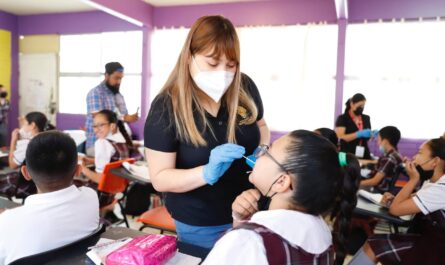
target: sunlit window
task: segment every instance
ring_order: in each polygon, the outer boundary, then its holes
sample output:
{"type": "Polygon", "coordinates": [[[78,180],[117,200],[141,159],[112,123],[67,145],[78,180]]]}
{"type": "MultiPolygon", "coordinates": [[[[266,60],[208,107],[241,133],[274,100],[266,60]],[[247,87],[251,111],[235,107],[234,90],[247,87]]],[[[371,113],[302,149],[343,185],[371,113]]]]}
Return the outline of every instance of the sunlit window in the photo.
{"type": "MultiPolygon", "coordinates": [[[[337,45],[337,25],[302,25],[300,26],[245,27],[237,28],[241,44],[241,71],[249,75],[254,81],[259,89],[263,100],[265,111],[265,118],[271,130],[284,131],[294,130],[298,128],[313,129],[320,127],[332,127],[335,99],[335,81],[337,45]]],[[[152,74],[150,99],[154,98],[166,81],[176,62],[189,29],[157,29],[152,36],[152,74]]]]}
{"type": "Polygon", "coordinates": [[[87,93],[104,79],[104,67],[106,63],[113,61],[118,61],[125,67],[125,76],[122,81],[120,89],[125,98],[128,109],[130,113],[135,112],[141,103],[141,72],[142,64],[142,32],[138,31],[130,32],[118,32],[94,34],[70,35],[62,35],[60,39],[60,66],[59,89],[59,112],[63,113],[86,114],[86,99],[87,93]]]}
{"type": "Polygon", "coordinates": [[[443,100],[445,96],[445,73],[444,69],[445,55],[445,34],[438,34],[445,31],[445,22],[399,22],[395,23],[377,23],[371,24],[349,25],[347,29],[345,74],[346,78],[344,85],[344,100],[359,92],[363,93],[367,99],[365,113],[371,116],[372,127],[377,129],[387,125],[393,125],[399,128],[404,138],[431,138],[440,136],[445,128],[440,115],[443,111],[443,100]]]}

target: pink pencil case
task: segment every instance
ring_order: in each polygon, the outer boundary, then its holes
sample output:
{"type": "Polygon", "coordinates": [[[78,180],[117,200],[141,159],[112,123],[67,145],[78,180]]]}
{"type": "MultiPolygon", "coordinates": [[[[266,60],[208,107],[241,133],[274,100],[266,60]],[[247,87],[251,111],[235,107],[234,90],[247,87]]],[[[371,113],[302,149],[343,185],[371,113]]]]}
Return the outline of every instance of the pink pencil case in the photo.
{"type": "Polygon", "coordinates": [[[134,238],[133,240],[109,254],[106,258],[106,265],[158,265],[165,264],[176,252],[176,238],[172,236],[153,234],[155,235],[148,235],[134,238]]]}

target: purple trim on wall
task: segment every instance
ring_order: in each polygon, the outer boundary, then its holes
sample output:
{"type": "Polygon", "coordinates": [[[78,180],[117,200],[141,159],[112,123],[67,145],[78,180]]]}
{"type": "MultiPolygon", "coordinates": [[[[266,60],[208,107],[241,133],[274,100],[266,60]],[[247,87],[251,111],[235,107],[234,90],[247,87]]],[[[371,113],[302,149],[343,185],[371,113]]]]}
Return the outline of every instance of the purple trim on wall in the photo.
{"type": "Polygon", "coordinates": [[[10,100],[11,106],[9,111],[8,124],[8,130],[7,145],[9,145],[10,132],[14,129],[18,127],[18,119],[17,121],[18,113],[18,97],[19,99],[18,90],[18,56],[19,52],[18,45],[18,20],[17,16],[4,12],[0,11],[0,28],[11,32],[11,84],[5,84],[6,86],[10,86],[10,100]]]}
{"type": "Polygon", "coordinates": [[[335,122],[338,116],[342,113],[343,97],[344,74],[345,56],[345,43],[346,37],[347,19],[338,19],[338,36],[337,59],[336,82],[335,100],[334,121],[333,127],[335,127],[335,122]]]}
{"type": "Polygon", "coordinates": [[[97,3],[97,4],[113,10],[124,15],[132,18],[137,20],[141,22],[146,26],[152,26],[153,7],[149,4],[144,2],[141,0],[124,0],[126,1],[120,0],[90,0],[93,2],[97,3]]]}
{"type": "Polygon", "coordinates": [[[206,15],[223,15],[232,21],[236,26],[255,25],[278,25],[325,21],[335,23],[337,20],[335,8],[335,4],[333,0],[276,0],[274,1],[240,2],[239,3],[213,4],[165,7],[154,7],[153,18],[153,25],[157,27],[181,27],[179,26],[189,27],[200,17],[206,15]]]}
{"type": "Polygon", "coordinates": [[[56,119],[57,129],[62,130],[81,129],[85,127],[86,117],[86,115],[80,114],[75,114],[57,113],[56,115],[56,119]]]}
{"type": "Polygon", "coordinates": [[[141,103],[141,116],[139,122],[140,126],[139,127],[139,134],[142,140],[144,130],[145,120],[149,110],[150,94],[150,88],[151,66],[151,29],[147,28],[144,28],[143,35],[144,42],[143,45],[142,62],[143,60],[142,71],[142,80],[141,103]]]}
{"type": "Polygon", "coordinates": [[[57,34],[70,34],[93,33],[113,31],[121,31],[140,30],[142,28],[101,11],[91,11],[89,12],[66,13],[62,14],[51,14],[37,15],[19,16],[18,21],[19,31],[19,35],[57,34]]]}
{"type": "Polygon", "coordinates": [[[445,1],[441,0],[382,0],[362,1],[364,0],[349,0],[348,5],[349,21],[358,21],[362,22],[365,19],[372,20],[385,19],[383,20],[397,18],[395,19],[406,18],[404,19],[424,17],[425,18],[430,17],[445,16],[445,1]]]}

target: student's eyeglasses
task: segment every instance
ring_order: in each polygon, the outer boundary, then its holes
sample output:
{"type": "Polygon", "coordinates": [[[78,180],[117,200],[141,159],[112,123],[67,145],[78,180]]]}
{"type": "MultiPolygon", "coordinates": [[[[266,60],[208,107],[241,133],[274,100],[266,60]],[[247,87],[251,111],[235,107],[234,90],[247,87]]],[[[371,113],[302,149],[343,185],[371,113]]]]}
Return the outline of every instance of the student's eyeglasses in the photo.
{"type": "Polygon", "coordinates": [[[268,152],[268,149],[271,148],[267,145],[263,144],[259,146],[258,146],[253,153],[253,154],[257,160],[260,156],[266,155],[274,161],[280,168],[281,169],[285,172],[289,171],[279,162],[268,152]]]}
{"type": "Polygon", "coordinates": [[[111,123],[103,123],[99,124],[95,124],[92,126],[94,129],[101,128],[106,125],[109,125],[111,123]]]}

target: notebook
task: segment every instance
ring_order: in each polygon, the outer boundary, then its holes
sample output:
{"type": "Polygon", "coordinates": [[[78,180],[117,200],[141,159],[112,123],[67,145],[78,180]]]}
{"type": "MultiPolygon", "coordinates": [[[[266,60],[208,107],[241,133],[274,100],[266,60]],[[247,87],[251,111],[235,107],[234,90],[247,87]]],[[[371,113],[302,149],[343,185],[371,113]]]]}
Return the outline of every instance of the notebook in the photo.
{"type": "Polygon", "coordinates": [[[382,194],[376,193],[372,193],[362,189],[361,188],[358,192],[359,195],[368,200],[380,206],[386,207],[387,206],[381,203],[383,196],[382,194]]]}
{"type": "Polygon", "coordinates": [[[119,248],[132,240],[132,238],[124,238],[117,240],[113,240],[104,238],[100,238],[100,239],[95,246],[91,247],[91,250],[86,253],[87,256],[97,265],[105,264],[105,262],[106,256],[115,250],[119,248]]]}

